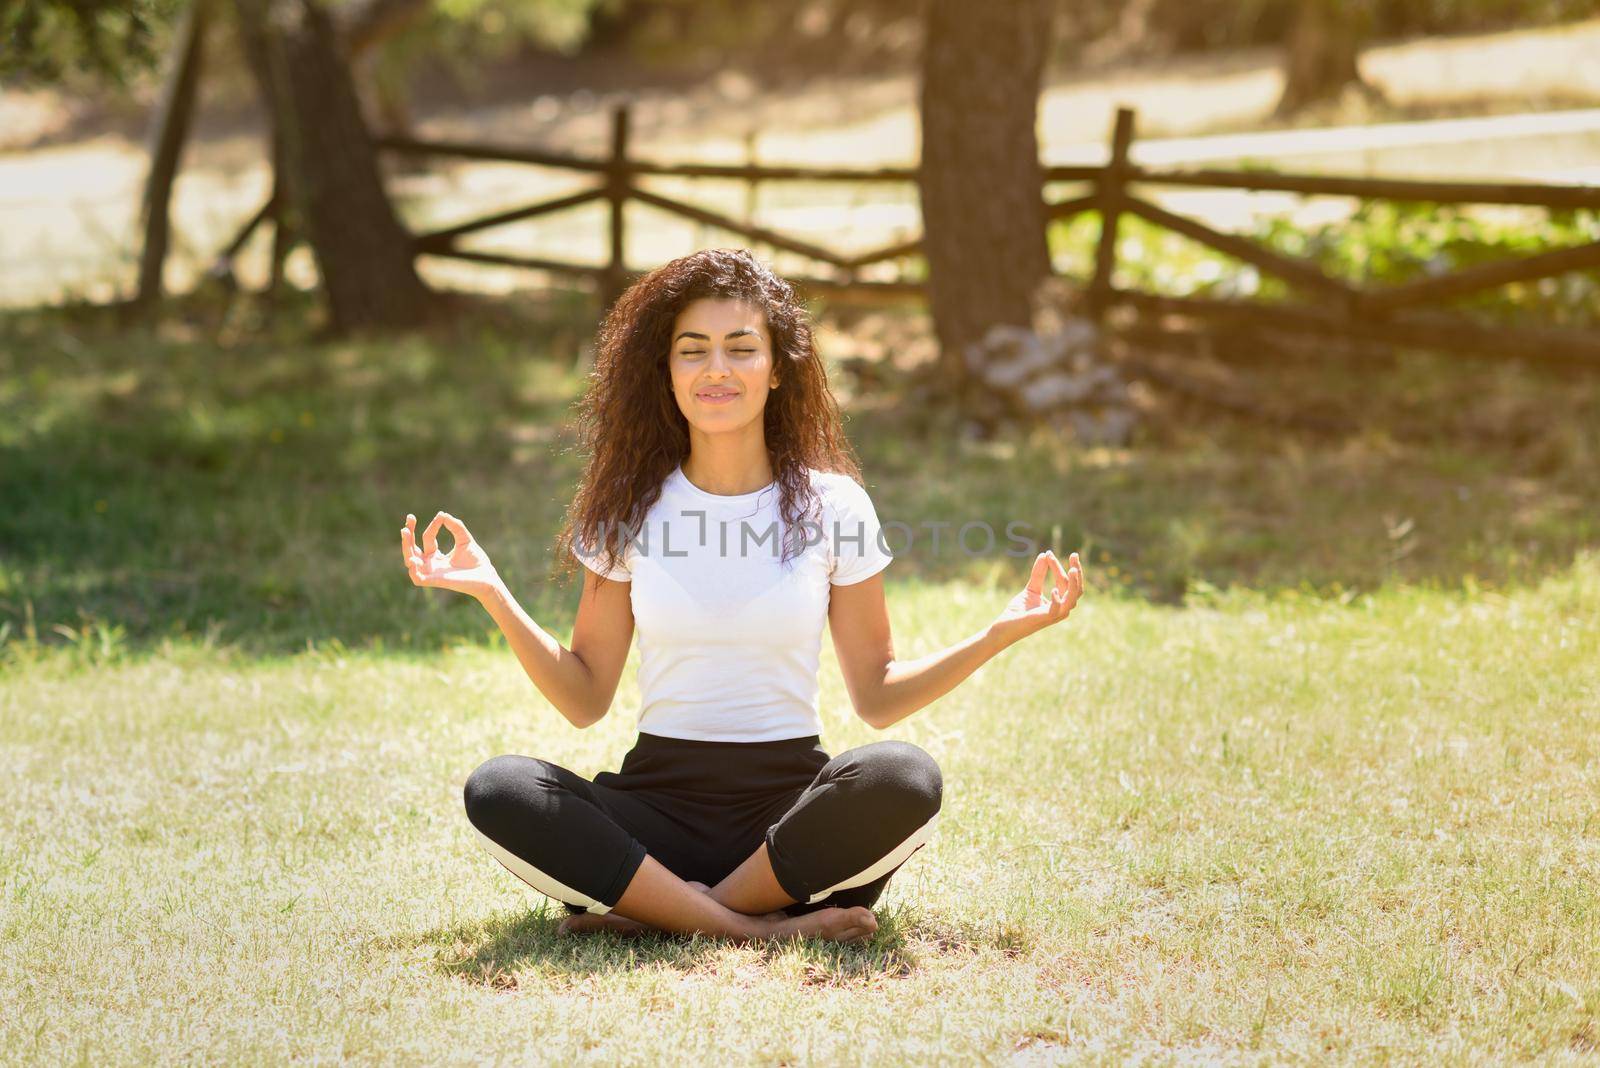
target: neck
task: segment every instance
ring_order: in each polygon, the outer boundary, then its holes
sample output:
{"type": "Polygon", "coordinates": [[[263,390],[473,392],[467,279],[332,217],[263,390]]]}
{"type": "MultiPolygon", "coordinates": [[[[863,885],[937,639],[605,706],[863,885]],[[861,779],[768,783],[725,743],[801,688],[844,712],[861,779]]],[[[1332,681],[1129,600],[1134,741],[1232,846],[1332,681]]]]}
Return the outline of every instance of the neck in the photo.
{"type": "Polygon", "coordinates": [[[734,496],[757,491],[772,483],[775,477],[763,436],[740,435],[738,440],[724,440],[728,435],[710,437],[692,436],[690,454],[682,463],[684,475],[697,487],[711,494],[734,496]]]}

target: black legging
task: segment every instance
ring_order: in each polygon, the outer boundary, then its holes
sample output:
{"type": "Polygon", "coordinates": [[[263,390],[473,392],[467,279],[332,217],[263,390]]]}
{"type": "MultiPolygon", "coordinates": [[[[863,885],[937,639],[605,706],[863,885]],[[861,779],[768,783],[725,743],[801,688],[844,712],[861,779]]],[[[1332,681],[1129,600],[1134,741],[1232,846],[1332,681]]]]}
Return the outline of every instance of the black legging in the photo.
{"type": "Polygon", "coordinates": [[[601,772],[591,781],[547,761],[514,754],[492,758],[473,772],[464,788],[466,811],[486,848],[517,877],[576,912],[606,913],[615,906],[647,854],[684,879],[715,885],[765,842],[778,883],[797,903],[786,911],[798,913],[835,905],[872,905],[895,870],[927,840],[940,806],[943,779],[929,754],[909,743],[883,740],[829,758],[816,736],[761,743],[703,742],[641,734],[618,772],[601,772]]]}

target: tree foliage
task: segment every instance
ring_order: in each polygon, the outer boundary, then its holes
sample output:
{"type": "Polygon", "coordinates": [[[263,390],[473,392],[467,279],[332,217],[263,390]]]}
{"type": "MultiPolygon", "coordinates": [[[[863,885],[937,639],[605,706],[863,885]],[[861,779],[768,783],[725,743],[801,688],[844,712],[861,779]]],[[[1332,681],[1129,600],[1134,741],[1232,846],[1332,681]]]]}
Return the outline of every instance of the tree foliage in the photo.
{"type": "MultiPolygon", "coordinates": [[[[919,50],[920,0],[549,0],[420,0],[424,14],[382,44],[379,62],[396,81],[420,60],[432,58],[465,77],[526,47],[571,54],[589,46],[619,47],[651,64],[703,66],[712,63],[761,68],[775,74],[783,67],[822,62],[832,68],[915,61],[919,50]]],[[[158,64],[168,29],[187,0],[15,0],[0,7],[0,76],[57,79],[76,70],[117,82],[158,64]]],[[[1300,0],[1052,0],[1071,33],[1063,34],[1057,48],[1068,52],[1111,44],[1119,54],[1162,54],[1281,44],[1287,39],[1300,0]]],[[[1367,39],[1477,32],[1552,24],[1600,15],[1600,0],[1363,0],[1362,35],[1367,39]]],[[[374,0],[344,0],[328,4],[330,16],[341,26],[358,19],[374,0]]]]}
{"type": "Polygon", "coordinates": [[[5,43],[0,49],[0,77],[57,81],[79,72],[120,84],[131,75],[159,66],[168,28],[184,5],[184,0],[21,0],[0,6],[0,32],[5,43]]]}

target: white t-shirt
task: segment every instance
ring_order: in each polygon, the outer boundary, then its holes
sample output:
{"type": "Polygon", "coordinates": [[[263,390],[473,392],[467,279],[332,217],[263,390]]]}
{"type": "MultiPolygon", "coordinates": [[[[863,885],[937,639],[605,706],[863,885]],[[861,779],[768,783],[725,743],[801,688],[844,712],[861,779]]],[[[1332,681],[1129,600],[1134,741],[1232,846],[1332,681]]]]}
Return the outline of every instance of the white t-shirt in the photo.
{"type": "Polygon", "coordinates": [[[776,481],[760,491],[734,496],[709,494],[689,481],[679,465],[664,482],[662,492],[638,529],[605,531],[608,543],[627,543],[621,564],[606,574],[599,550],[574,544],[573,554],[593,571],[631,584],[630,596],[640,649],[638,730],[678,739],[749,742],[777,740],[821,734],[817,707],[820,641],[827,617],[831,585],[849,585],[871,578],[891,562],[873,504],[865,490],[848,475],[810,470],[822,507],[802,529],[806,545],[780,567],[783,532],[776,481]]]}

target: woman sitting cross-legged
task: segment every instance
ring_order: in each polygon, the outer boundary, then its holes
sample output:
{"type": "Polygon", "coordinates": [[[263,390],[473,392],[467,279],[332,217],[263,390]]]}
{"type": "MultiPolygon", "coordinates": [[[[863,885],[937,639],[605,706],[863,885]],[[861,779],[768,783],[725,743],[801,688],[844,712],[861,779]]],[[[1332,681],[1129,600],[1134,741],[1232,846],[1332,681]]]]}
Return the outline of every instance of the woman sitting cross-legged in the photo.
{"type": "Polygon", "coordinates": [[[745,251],[710,250],[674,260],[643,277],[620,297],[603,323],[580,425],[588,462],[556,547],[559,564],[587,569],[569,649],[526,616],[462,521],[441,511],[417,540],[414,515],[400,532],[405,563],[415,585],[456,590],[476,597],[496,621],[533,683],[575,727],[589,727],[609,711],[637,626],[640,650],[638,739],[617,770],[586,779],[549,760],[517,755],[494,756],[470,775],[464,788],[467,815],[486,849],[520,880],[569,906],[562,931],[654,929],[747,938],[810,936],[845,942],[872,936],[878,924],[871,908],[894,872],[928,840],[941,804],[941,771],[926,751],[902,741],[880,741],[831,756],[819,745],[818,666],[822,630],[828,624],[854,710],[871,726],[885,729],[946,694],[1003,648],[1066,617],[1083,592],[1076,552],[1065,569],[1050,550],[1038,555],[1026,587],[983,629],[949,648],[907,663],[895,660],[881,572],[891,562],[802,309],[789,286],[745,251]],[[455,539],[448,554],[437,546],[441,527],[455,539]]]}

